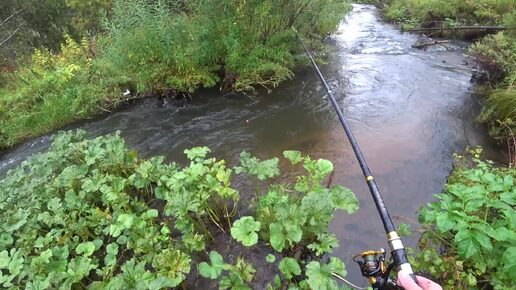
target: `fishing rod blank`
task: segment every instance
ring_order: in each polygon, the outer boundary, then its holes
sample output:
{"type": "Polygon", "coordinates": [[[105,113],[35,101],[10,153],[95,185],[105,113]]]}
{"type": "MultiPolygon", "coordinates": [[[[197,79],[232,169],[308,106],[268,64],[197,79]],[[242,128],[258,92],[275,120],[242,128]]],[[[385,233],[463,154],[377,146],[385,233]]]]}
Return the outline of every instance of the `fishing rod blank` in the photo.
{"type": "Polygon", "coordinates": [[[411,266],[408,261],[405,249],[393,223],[379,190],[375,180],[369,168],[357,142],[347,121],[338,105],[332,91],[311,54],[295,29],[294,30],[299,40],[314,67],[319,78],[326,90],[329,98],[342,125],[358,161],[365,178],[384,227],[395,266],[409,274],[413,280],[417,283],[416,279],[411,266]]]}

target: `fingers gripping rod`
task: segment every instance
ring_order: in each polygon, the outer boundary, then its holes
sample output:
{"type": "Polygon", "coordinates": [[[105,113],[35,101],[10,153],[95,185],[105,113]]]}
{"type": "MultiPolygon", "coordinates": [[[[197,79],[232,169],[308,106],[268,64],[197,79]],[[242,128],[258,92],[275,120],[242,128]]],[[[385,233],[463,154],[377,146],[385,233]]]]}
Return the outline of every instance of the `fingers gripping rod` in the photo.
{"type": "Polygon", "coordinates": [[[301,44],[308,56],[321,82],[325,88],[328,96],[337,114],[341,124],[346,134],[357,159],[363,173],[384,227],[387,237],[388,242],[394,262],[395,266],[409,274],[416,284],[417,282],[411,266],[408,261],[405,249],[401,240],[397,232],[381,195],[375,180],[372,175],[364,157],[350,127],[339,106],[334,96],[332,91],[311,54],[295,29],[293,28],[301,44]]]}

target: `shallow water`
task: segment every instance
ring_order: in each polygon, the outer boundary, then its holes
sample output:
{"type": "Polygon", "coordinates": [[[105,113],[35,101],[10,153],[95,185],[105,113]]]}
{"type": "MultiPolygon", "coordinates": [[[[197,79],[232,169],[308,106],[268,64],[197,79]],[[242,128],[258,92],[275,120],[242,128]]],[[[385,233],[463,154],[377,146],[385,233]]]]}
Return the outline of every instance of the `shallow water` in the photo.
{"type": "MultiPolygon", "coordinates": [[[[375,8],[367,5],[354,5],[354,10],[341,24],[332,39],[335,51],[321,68],[347,117],[385,199],[392,216],[402,216],[415,219],[419,207],[432,199],[432,195],[440,191],[452,167],[453,152],[462,151],[467,145],[481,145],[485,147],[489,157],[496,158],[496,148],[492,147],[483,127],[473,122],[479,108],[470,82],[472,67],[464,53],[464,42],[432,46],[426,51],[411,48],[419,37],[401,33],[393,26],[380,22],[375,8]]],[[[388,248],[381,223],[350,146],[323,89],[311,69],[307,68],[297,72],[295,78],[268,93],[261,93],[248,97],[220,97],[216,91],[203,91],[193,96],[192,102],[182,108],[161,104],[155,99],[148,99],[136,105],[104,117],[67,127],[85,129],[93,136],[111,133],[120,130],[127,143],[145,156],[164,155],[169,160],[184,161],[183,150],[193,146],[209,146],[216,157],[228,160],[231,165],[236,165],[240,151],[246,150],[264,158],[281,155],[282,151],[288,149],[300,150],[317,158],[326,158],[334,161],[336,172],[332,183],[345,185],[354,190],[360,200],[360,209],[354,216],[339,212],[330,229],[341,239],[341,246],[335,253],[343,258],[347,266],[349,279],[360,286],[366,283],[351,260],[353,254],[367,249],[388,248]]],[[[43,136],[19,146],[0,158],[0,174],[32,154],[48,147],[49,137],[43,136]]],[[[415,246],[415,237],[405,242],[415,246]]]]}

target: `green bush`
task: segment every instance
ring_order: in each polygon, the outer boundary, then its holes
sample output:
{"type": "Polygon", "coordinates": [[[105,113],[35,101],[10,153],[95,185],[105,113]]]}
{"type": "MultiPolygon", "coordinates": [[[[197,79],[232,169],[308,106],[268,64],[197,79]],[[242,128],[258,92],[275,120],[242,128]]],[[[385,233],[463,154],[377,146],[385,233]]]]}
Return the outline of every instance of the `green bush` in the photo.
{"type": "Polygon", "coordinates": [[[467,25],[477,24],[478,25],[494,25],[502,23],[505,14],[512,12],[516,7],[516,3],[511,0],[451,0],[393,0],[388,2],[386,8],[386,15],[388,19],[402,23],[406,22],[413,21],[416,26],[434,21],[452,22],[467,25]]]}
{"type": "Polygon", "coordinates": [[[458,164],[450,176],[443,192],[435,197],[439,200],[428,205],[420,211],[420,221],[424,231],[420,241],[421,252],[416,255],[414,263],[417,269],[433,276],[442,282],[444,286],[456,289],[481,289],[488,284],[496,289],[511,289],[516,286],[516,279],[514,275],[516,268],[516,218],[514,208],[516,204],[516,168],[498,168],[493,166],[492,162],[480,160],[481,148],[470,151],[474,155],[471,162],[469,158],[458,156],[458,164]]]}
{"type": "MultiPolygon", "coordinates": [[[[295,185],[273,184],[266,195],[258,197],[259,214],[235,219],[240,193],[231,186],[232,169],[227,168],[225,162],[206,157],[210,150],[203,146],[184,151],[191,163],[184,167],[174,163],[164,163],[162,157],[139,159],[135,151],[130,151],[118,135],[86,139],[83,131],[65,133],[55,136],[48,152],[37,154],[9,172],[0,183],[0,287],[11,289],[158,289],[174,287],[187,287],[186,277],[195,268],[204,277],[212,279],[220,278],[220,288],[248,289],[255,272],[253,265],[241,258],[227,264],[217,252],[210,253],[210,263],[199,262],[205,249],[209,248],[215,235],[226,235],[227,241],[232,237],[247,247],[256,246],[259,238],[272,246],[267,261],[275,261],[275,255],[284,258],[278,269],[283,278],[277,277],[272,288],[279,289],[275,285],[300,283],[306,289],[321,289],[323,284],[329,289],[338,289],[331,272],[345,276],[344,264],[338,258],[332,258],[329,264],[321,263],[319,257],[338,245],[336,238],[327,231],[335,209],[357,210],[357,200],[350,191],[338,185],[329,189],[321,187],[321,182],[333,168],[331,162],[322,159],[315,161],[303,156],[303,164],[308,174],[298,176],[295,185]],[[296,261],[293,248],[302,250],[310,260],[296,261]],[[268,210],[278,210],[277,215],[264,215],[268,210]],[[302,273],[298,263],[307,264],[302,273]]],[[[233,170],[258,176],[258,182],[279,176],[278,158],[262,161],[243,152],[241,165],[233,170]]],[[[251,202],[252,211],[258,208],[251,202]]],[[[300,152],[293,153],[301,158],[300,152]]]]}
{"type": "MultiPolygon", "coordinates": [[[[516,130],[516,91],[514,86],[516,81],[516,38],[509,32],[502,32],[495,35],[489,36],[478,42],[472,46],[471,51],[486,70],[488,74],[488,79],[492,82],[498,81],[493,90],[488,92],[485,101],[485,106],[479,118],[482,121],[487,123],[490,127],[491,134],[497,138],[504,139],[511,138],[516,130]]],[[[506,17],[507,25],[516,19],[516,13],[512,13],[510,17],[506,17]]]]}
{"type": "Polygon", "coordinates": [[[89,44],[86,40],[79,44],[68,37],[66,43],[62,46],[60,54],[53,54],[47,50],[43,49],[34,52],[31,62],[26,66],[20,68],[15,75],[10,76],[11,80],[9,86],[0,90],[0,148],[10,146],[24,138],[47,132],[81,117],[86,117],[98,111],[102,107],[103,99],[109,95],[109,91],[100,84],[100,78],[92,72],[92,57],[89,51],[89,44]]]}
{"type": "Polygon", "coordinates": [[[211,87],[218,81],[221,74],[224,81],[223,85],[235,90],[249,90],[256,86],[274,86],[292,76],[291,68],[294,64],[293,53],[299,50],[299,45],[291,27],[296,27],[301,34],[315,41],[319,41],[325,34],[334,30],[350,6],[344,1],[325,0],[311,1],[218,1],[199,0],[186,2],[182,5],[171,5],[166,1],[118,0],[115,4],[112,18],[106,20],[107,35],[99,63],[108,67],[112,74],[118,75],[123,82],[129,81],[137,84],[138,91],[148,91],[167,89],[179,91],[192,91],[201,86],[211,87]]]}

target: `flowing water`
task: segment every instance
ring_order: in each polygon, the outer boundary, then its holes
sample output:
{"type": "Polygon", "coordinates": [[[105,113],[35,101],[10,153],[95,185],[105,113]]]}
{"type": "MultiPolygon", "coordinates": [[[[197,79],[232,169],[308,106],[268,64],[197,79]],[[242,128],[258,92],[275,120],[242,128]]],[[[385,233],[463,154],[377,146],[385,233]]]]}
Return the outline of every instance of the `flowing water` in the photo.
{"type": "MultiPolygon", "coordinates": [[[[366,5],[354,5],[353,11],[340,25],[336,34],[330,38],[335,51],[321,68],[347,117],[385,199],[392,216],[402,216],[415,219],[419,207],[432,199],[432,195],[440,191],[452,167],[454,152],[463,151],[467,145],[482,145],[490,152],[495,152],[483,128],[474,122],[478,107],[471,82],[472,67],[464,53],[465,43],[454,43],[429,47],[427,51],[411,48],[419,37],[409,34],[402,34],[393,26],[379,21],[376,8],[366,5]]],[[[354,216],[339,212],[330,228],[340,238],[341,246],[335,253],[343,258],[347,266],[350,280],[360,285],[366,282],[350,259],[352,255],[363,250],[387,247],[382,225],[350,146],[323,89],[310,67],[296,72],[294,79],[267,93],[258,93],[251,97],[220,97],[216,91],[203,91],[193,96],[191,103],[181,108],[149,99],[116,113],[69,127],[85,129],[93,136],[111,133],[120,130],[127,143],[145,156],[164,155],[170,160],[185,161],[182,150],[194,146],[210,146],[215,157],[226,159],[232,166],[237,163],[239,153],[244,150],[264,158],[281,155],[281,151],[289,149],[300,150],[316,158],[326,158],[334,161],[336,173],[332,183],[350,187],[360,199],[360,209],[354,216]]],[[[7,153],[0,160],[0,173],[14,166],[32,154],[48,147],[49,137],[45,136],[26,143],[7,153]]],[[[416,238],[405,241],[414,247],[416,238]]]]}

